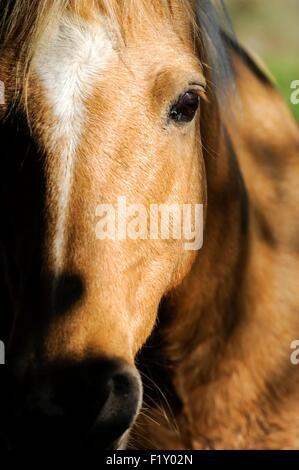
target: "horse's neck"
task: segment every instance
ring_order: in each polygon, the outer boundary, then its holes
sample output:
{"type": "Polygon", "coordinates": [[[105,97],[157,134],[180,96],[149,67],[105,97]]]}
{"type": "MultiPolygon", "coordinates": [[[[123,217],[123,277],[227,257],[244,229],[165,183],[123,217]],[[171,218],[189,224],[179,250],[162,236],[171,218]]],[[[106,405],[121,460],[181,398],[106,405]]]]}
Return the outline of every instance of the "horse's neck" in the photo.
{"type": "MultiPolygon", "coordinates": [[[[284,282],[294,290],[295,282],[290,273],[280,271],[288,267],[274,247],[265,245],[254,219],[253,213],[230,141],[216,124],[211,136],[222,135],[216,154],[206,155],[208,190],[208,206],[204,246],[200,252],[189,276],[162,309],[159,327],[165,346],[162,355],[171,376],[172,390],[168,398],[171,404],[175,401],[173,408],[179,428],[183,430],[180,437],[174,432],[151,436],[152,442],[161,439],[157,446],[208,448],[275,448],[294,445],[293,438],[288,430],[291,406],[298,381],[298,373],[290,363],[290,343],[299,326],[298,318],[285,300],[284,282]],[[274,411],[280,405],[280,414],[274,411]]],[[[205,145],[212,150],[214,144],[212,139],[205,145]]],[[[163,386],[164,375],[159,385],[163,386]]]]}
{"type": "Polygon", "coordinates": [[[254,208],[249,200],[231,147],[224,134],[217,159],[211,158],[207,168],[208,188],[208,207],[204,246],[199,255],[191,273],[172,299],[172,315],[175,319],[168,327],[166,337],[170,338],[167,355],[173,363],[175,389],[183,404],[183,419],[189,423],[191,445],[198,448],[271,448],[292,447],[297,437],[293,437],[291,429],[298,435],[298,428],[294,421],[296,390],[299,372],[290,362],[290,345],[299,329],[299,320],[293,309],[298,305],[296,290],[298,269],[293,255],[266,241],[256,221],[254,208]]]}
{"type": "MultiPolygon", "coordinates": [[[[234,153],[227,137],[223,132],[217,155],[208,155],[207,169],[208,189],[208,206],[204,246],[200,252],[190,274],[183,284],[175,293],[172,300],[172,316],[175,312],[175,319],[168,327],[168,335],[171,339],[167,353],[169,359],[175,363],[175,372],[174,381],[177,392],[183,403],[187,420],[194,424],[194,429],[191,433],[193,446],[209,445],[209,437],[205,429],[200,429],[200,419],[216,420],[227,410],[230,399],[228,394],[237,395],[239,390],[224,384],[235,380],[234,374],[240,374],[236,368],[235,360],[242,351],[234,349],[234,343],[240,334],[240,329],[246,320],[245,307],[246,277],[248,273],[248,265],[250,233],[247,196],[234,153]],[[196,442],[200,434],[208,436],[208,442],[196,442]]],[[[214,422],[213,431],[218,423],[214,422]]]]}
{"type": "MultiPolygon", "coordinates": [[[[154,379],[162,389],[173,408],[172,401],[176,396],[175,408],[179,410],[177,415],[184,431],[183,443],[173,444],[174,435],[166,436],[164,442],[156,444],[158,448],[165,447],[198,446],[193,435],[205,434],[196,430],[192,423],[200,420],[202,401],[201,394],[207,390],[210,382],[217,380],[219,360],[240,322],[239,304],[241,300],[239,293],[241,282],[245,269],[248,240],[247,205],[246,193],[234,154],[224,130],[220,126],[220,122],[217,116],[204,116],[203,121],[209,122],[210,126],[209,130],[202,129],[204,144],[206,151],[205,159],[208,191],[208,206],[203,247],[200,251],[191,272],[182,284],[163,305],[161,309],[157,344],[167,345],[158,360],[166,363],[166,370],[170,371],[171,378],[164,390],[164,382],[167,374],[163,373],[161,378],[154,374],[154,379]],[[167,397],[170,381],[174,389],[167,397]],[[185,432],[188,427],[190,431],[190,436],[185,432]]],[[[151,358],[145,358],[155,363],[155,359],[150,351],[151,358]]],[[[157,351],[156,343],[152,350],[157,351]]],[[[152,443],[156,437],[151,436],[152,443]]],[[[162,422],[160,416],[157,421],[162,422]]]]}

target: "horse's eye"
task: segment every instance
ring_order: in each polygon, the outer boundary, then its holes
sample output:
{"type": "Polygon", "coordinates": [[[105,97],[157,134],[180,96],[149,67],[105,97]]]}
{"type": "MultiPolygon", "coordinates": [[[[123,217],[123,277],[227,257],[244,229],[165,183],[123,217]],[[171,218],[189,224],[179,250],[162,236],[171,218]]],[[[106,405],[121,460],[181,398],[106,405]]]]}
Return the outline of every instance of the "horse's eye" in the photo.
{"type": "Polygon", "coordinates": [[[173,105],[170,111],[169,115],[170,119],[178,123],[187,123],[192,121],[194,117],[199,106],[200,101],[200,97],[196,93],[192,91],[188,91],[179,97],[178,101],[173,105]]]}

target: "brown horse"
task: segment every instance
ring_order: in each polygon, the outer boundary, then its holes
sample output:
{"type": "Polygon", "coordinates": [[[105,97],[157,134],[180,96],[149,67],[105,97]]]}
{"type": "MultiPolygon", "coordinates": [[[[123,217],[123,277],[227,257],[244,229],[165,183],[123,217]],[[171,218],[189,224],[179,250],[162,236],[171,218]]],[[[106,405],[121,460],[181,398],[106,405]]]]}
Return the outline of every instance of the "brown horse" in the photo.
{"type": "Polygon", "coordinates": [[[46,0],[0,1],[0,78],[5,86],[5,104],[0,106],[1,128],[1,207],[6,229],[1,232],[1,338],[6,344],[6,365],[1,367],[1,424],[4,446],[15,448],[32,446],[53,447],[81,445],[104,448],[206,449],[299,448],[298,400],[299,368],[290,363],[290,345],[299,332],[298,297],[299,226],[297,220],[299,160],[299,131],[271,82],[237,43],[222,32],[217,12],[210,1],[174,0],[64,0],[58,3],[46,0]],[[98,240],[95,234],[96,210],[99,204],[113,205],[120,196],[149,210],[151,204],[204,204],[204,245],[200,251],[185,250],[183,238],[98,240]]]}

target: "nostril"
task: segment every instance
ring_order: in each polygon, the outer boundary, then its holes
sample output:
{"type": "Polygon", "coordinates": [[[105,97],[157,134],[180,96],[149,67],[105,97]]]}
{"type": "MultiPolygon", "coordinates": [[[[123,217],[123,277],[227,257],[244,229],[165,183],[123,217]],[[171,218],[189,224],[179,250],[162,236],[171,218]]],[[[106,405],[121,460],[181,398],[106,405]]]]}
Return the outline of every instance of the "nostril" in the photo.
{"type": "Polygon", "coordinates": [[[140,385],[134,374],[126,373],[116,375],[109,381],[110,385],[110,393],[107,400],[98,417],[103,422],[107,421],[107,423],[115,421],[120,425],[122,421],[130,425],[133,419],[140,402],[140,385]]]}
{"type": "Polygon", "coordinates": [[[105,448],[107,448],[120,438],[132,425],[141,405],[142,397],[142,390],[141,381],[137,372],[132,368],[127,367],[126,370],[115,374],[109,379],[109,385],[110,393],[104,405],[98,415],[95,423],[85,443],[93,447],[98,447],[99,444],[105,448]]]}

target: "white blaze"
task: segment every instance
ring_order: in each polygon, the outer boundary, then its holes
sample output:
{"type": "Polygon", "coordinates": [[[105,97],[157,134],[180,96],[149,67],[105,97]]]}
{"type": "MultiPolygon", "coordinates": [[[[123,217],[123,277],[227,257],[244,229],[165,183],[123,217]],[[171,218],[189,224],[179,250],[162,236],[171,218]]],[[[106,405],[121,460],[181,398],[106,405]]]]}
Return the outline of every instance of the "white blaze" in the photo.
{"type": "Polygon", "coordinates": [[[86,116],[85,102],[92,94],[94,86],[107,66],[113,53],[113,46],[106,31],[104,18],[100,18],[98,23],[89,24],[82,19],[70,15],[66,15],[60,19],[54,30],[46,31],[36,51],[34,59],[34,69],[40,79],[53,112],[55,124],[50,129],[50,140],[47,144],[57,160],[59,166],[57,186],[58,195],[57,222],[53,244],[53,254],[55,270],[60,271],[63,266],[67,217],[76,157],[76,152],[82,133],[86,116]]]}

